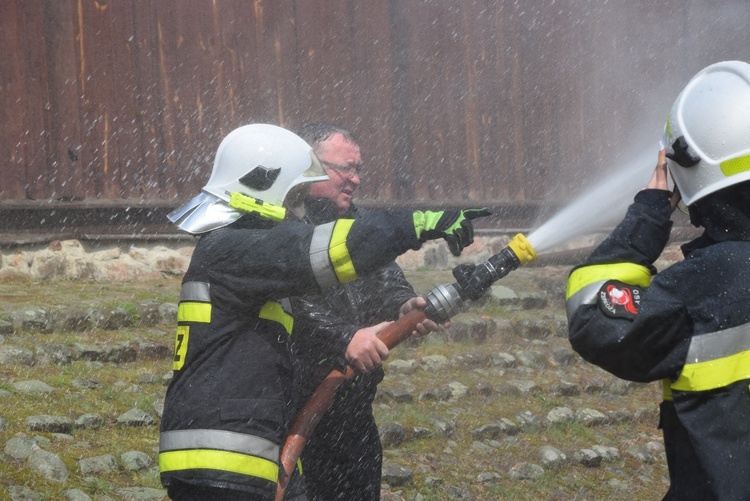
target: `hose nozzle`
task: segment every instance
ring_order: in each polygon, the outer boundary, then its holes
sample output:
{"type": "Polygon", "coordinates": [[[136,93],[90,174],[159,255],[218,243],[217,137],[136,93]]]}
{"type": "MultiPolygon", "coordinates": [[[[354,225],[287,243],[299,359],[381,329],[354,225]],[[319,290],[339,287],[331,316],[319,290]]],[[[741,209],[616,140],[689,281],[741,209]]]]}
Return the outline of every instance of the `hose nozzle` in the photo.
{"type": "Polygon", "coordinates": [[[463,264],[453,268],[453,274],[457,281],[455,284],[434,287],[427,296],[428,305],[425,311],[428,317],[439,322],[444,322],[460,311],[465,301],[478,299],[490,288],[492,284],[520,266],[536,261],[537,254],[527,239],[520,233],[512,238],[508,246],[479,265],[463,264]]]}
{"type": "Polygon", "coordinates": [[[537,254],[530,243],[525,236],[519,233],[514,236],[507,246],[513,251],[521,266],[528,264],[537,260],[537,254]]]}

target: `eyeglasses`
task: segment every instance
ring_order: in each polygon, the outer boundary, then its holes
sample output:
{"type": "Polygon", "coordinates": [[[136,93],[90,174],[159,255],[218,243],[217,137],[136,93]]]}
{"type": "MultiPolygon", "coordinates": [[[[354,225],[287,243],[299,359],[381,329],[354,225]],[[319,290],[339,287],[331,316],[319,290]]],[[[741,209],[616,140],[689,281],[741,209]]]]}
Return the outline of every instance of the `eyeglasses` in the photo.
{"type": "Polygon", "coordinates": [[[352,165],[346,165],[346,166],[337,164],[322,160],[320,160],[321,164],[322,164],[326,167],[336,170],[347,176],[351,178],[355,176],[361,177],[363,173],[363,168],[362,164],[352,165]]]}

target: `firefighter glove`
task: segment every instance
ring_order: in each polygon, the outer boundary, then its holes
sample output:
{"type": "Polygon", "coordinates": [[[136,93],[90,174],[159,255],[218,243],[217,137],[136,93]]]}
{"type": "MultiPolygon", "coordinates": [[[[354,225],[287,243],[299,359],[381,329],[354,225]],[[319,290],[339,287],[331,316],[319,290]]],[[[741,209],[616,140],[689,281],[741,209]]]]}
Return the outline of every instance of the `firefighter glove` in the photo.
{"type": "Polygon", "coordinates": [[[486,208],[479,209],[465,209],[461,210],[455,209],[434,212],[430,211],[414,211],[413,216],[414,224],[417,236],[421,242],[433,239],[443,238],[447,242],[451,252],[455,256],[459,256],[462,250],[473,242],[473,231],[472,220],[492,213],[486,208]]]}

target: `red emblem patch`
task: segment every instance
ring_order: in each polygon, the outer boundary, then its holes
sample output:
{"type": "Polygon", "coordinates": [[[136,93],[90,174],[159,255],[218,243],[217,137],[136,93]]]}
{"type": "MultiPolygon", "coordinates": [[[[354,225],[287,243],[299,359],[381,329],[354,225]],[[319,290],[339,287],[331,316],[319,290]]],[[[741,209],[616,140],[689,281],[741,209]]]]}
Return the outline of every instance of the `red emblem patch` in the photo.
{"type": "Polygon", "coordinates": [[[599,302],[603,312],[609,316],[619,318],[633,318],[637,315],[640,302],[641,292],[639,288],[617,281],[608,281],[600,290],[599,296],[600,300],[599,302]]]}

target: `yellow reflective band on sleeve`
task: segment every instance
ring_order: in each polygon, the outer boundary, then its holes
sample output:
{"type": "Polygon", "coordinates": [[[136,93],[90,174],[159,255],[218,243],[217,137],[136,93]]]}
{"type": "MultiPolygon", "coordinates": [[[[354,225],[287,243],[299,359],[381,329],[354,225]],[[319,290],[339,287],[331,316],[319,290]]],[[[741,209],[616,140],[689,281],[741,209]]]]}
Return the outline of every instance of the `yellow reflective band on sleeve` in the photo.
{"type": "Polygon", "coordinates": [[[259,314],[259,318],[276,322],[282,325],[288,334],[292,334],[294,322],[294,318],[290,314],[285,311],[280,303],[273,301],[267,301],[261,308],[259,314]]]}
{"type": "Polygon", "coordinates": [[[330,260],[337,278],[340,283],[348,282],[358,278],[346,245],[346,240],[354,220],[352,219],[341,219],[336,222],[332,233],[328,251],[330,260]]]}
{"type": "Polygon", "coordinates": [[[272,482],[277,482],[279,468],[277,463],[261,458],[240,453],[216,450],[200,449],[184,450],[163,452],[159,454],[159,468],[161,473],[176,471],[199,469],[220,470],[260,478],[272,482]]]}
{"type": "Polygon", "coordinates": [[[229,206],[236,209],[251,213],[256,213],[263,217],[277,222],[284,220],[286,214],[286,210],[283,206],[278,206],[250,197],[238,192],[232,192],[230,195],[229,206]]]}
{"type": "Polygon", "coordinates": [[[632,263],[620,263],[584,266],[573,271],[570,275],[567,283],[566,296],[566,300],[583,288],[590,284],[601,281],[616,280],[623,282],[630,285],[637,285],[641,287],[646,287],[650,284],[651,276],[649,269],[643,266],[632,263]]]}
{"type": "Polygon", "coordinates": [[[666,378],[662,380],[662,388],[663,400],[666,401],[673,401],[673,397],[671,387],[671,380],[668,378],[666,378]]]}
{"type": "Polygon", "coordinates": [[[720,167],[723,174],[728,177],[737,174],[750,170],[750,155],[749,155],[731,159],[720,163],[720,167]]]}
{"type": "Polygon", "coordinates": [[[671,386],[672,390],[687,391],[706,391],[725,387],[733,383],[750,378],[750,350],[724,357],[695,363],[686,363],[679,377],[671,386]]]}
{"type": "Polygon", "coordinates": [[[178,322],[189,322],[210,323],[211,319],[211,313],[212,309],[210,303],[194,302],[187,301],[179,303],[177,317],[178,322]]]}
{"type": "Polygon", "coordinates": [[[189,337],[189,326],[178,326],[177,329],[175,341],[175,347],[173,361],[173,370],[178,371],[183,367],[187,352],[189,337]]]}

